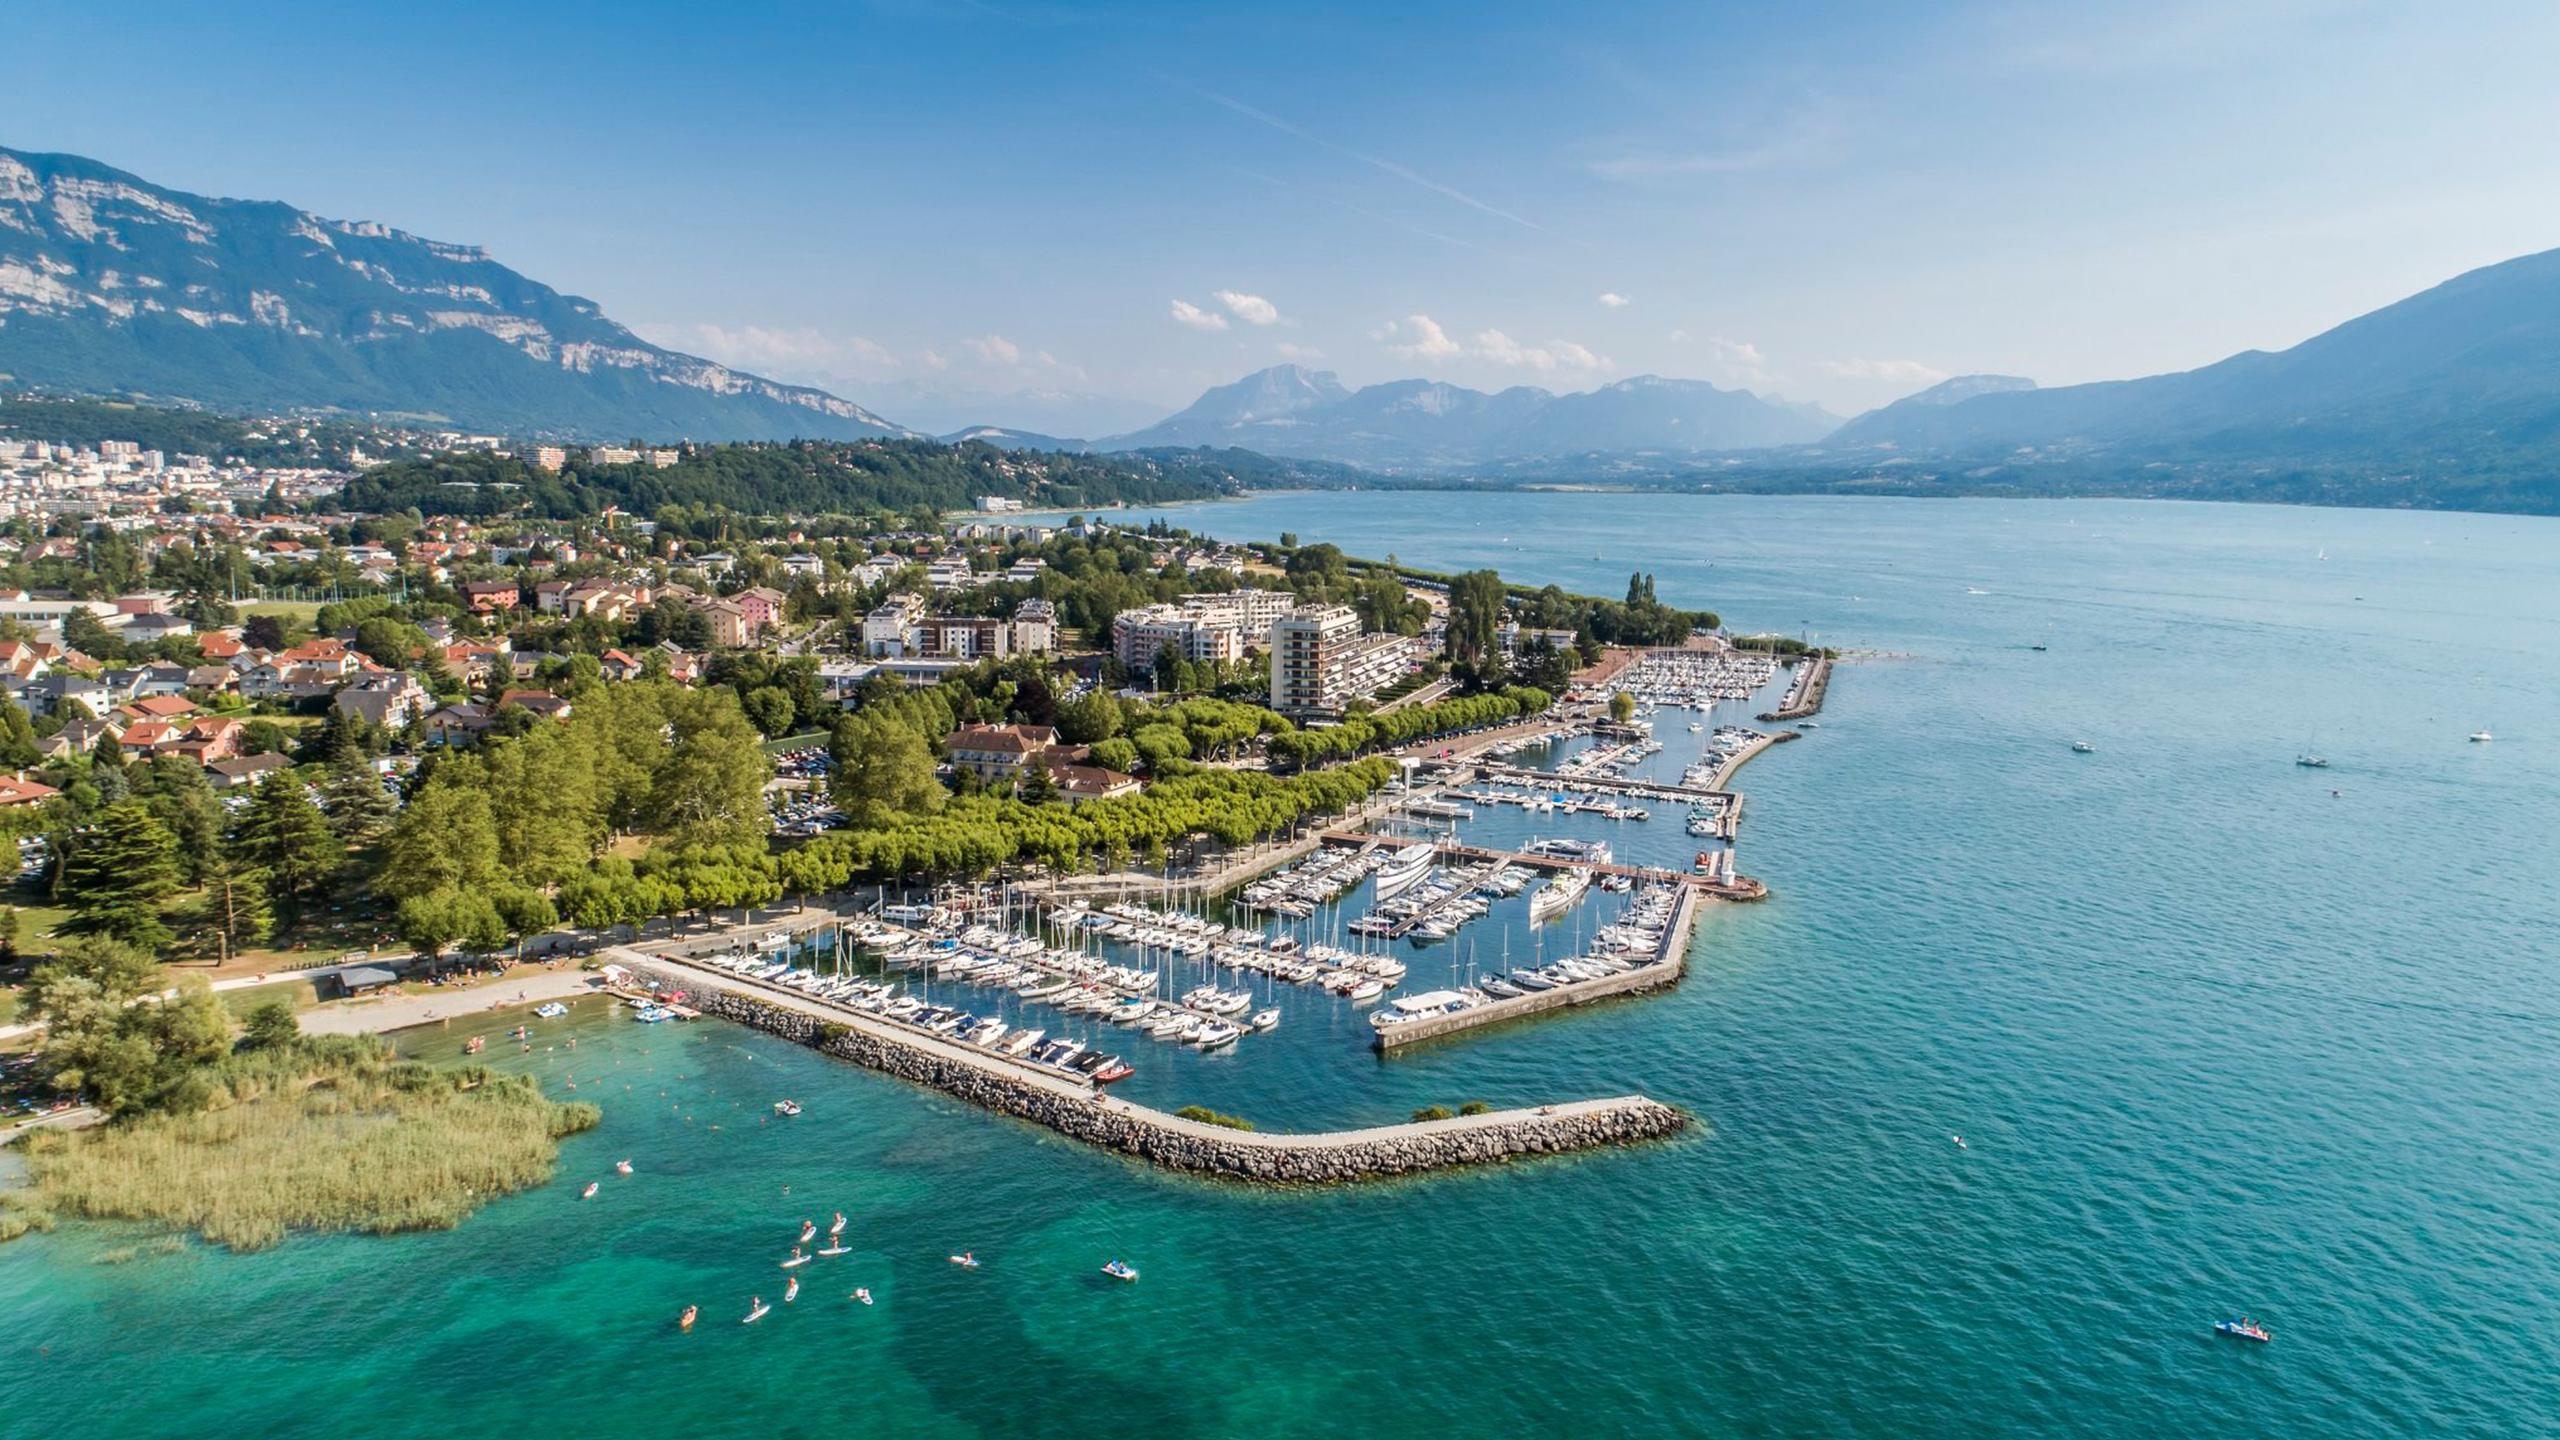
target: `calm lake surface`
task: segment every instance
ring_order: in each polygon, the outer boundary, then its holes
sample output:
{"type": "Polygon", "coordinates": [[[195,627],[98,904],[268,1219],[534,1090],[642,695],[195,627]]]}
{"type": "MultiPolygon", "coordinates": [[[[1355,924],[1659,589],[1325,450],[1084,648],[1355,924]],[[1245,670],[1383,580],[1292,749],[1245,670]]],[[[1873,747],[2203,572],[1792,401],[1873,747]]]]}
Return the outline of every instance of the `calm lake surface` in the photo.
{"type": "MultiPolygon", "coordinates": [[[[1643,569],[1666,600],[1852,649],[1817,730],[1746,767],[1742,868],[1773,885],[1768,904],[1711,911],[1680,989],[1377,1062],[1348,1018],[1299,997],[1279,1033],[1202,1062],[1131,1045],[1150,1099],[1198,1098],[1278,1126],[1398,1118],[1416,1105],[1644,1092],[1694,1110],[1703,1133],[1666,1146],[1325,1194],[1264,1194],[1169,1178],[740,1030],[575,1017],[504,1060],[605,1109],[603,1126],[568,1143],[558,1183],[493,1205],[456,1232],[385,1240],[303,1237],[247,1257],[86,1225],[0,1247],[0,1410],[12,1435],[105,1436],[1113,1436],[1582,1434],[1907,1437],[2560,1434],[2560,1046],[2560,522],[2524,518],[2181,505],[1559,495],[1282,495],[1156,513],[1222,537],[1330,539],[1348,551],[1614,594],[1643,569]],[[799,1301],[742,1328],[749,1296],[778,1300],[796,1222],[845,1210],[855,1253],[808,1267],[799,1301]],[[2276,1331],[2268,1347],[2216,1340],[2210,1322],[2246,1310],[2276,1331]],[[1144,1270],[1134,1287],[1095,1274],[1113,1256],[1144,1270]]],[[[1678,814],[1658,811],[1644,845],[1678,851],[1678,814]]]]}

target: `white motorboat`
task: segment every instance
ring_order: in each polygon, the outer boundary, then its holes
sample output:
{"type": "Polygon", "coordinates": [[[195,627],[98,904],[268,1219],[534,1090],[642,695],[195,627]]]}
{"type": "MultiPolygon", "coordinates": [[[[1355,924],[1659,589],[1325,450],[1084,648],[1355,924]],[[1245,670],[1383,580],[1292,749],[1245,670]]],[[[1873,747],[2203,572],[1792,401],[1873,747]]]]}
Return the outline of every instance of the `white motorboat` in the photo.
{"type": "Polygon", "coordinates": [[[1254,1014],[1250,1022],[1251,1028],[1257,1031],[1267,1031],[1276,1026],[1281,1017],[1281,1012],[1275,1008],[1266,1008],[1254,1014]]]}
{"type": "Polygon", "coordinates": [[[1429,844],[1416,844],[1402,849],[1377,872],[1372,900],[1385,900],[1409,888],[1429,873],[1436,857],[1436,846],[1429,844]]]}

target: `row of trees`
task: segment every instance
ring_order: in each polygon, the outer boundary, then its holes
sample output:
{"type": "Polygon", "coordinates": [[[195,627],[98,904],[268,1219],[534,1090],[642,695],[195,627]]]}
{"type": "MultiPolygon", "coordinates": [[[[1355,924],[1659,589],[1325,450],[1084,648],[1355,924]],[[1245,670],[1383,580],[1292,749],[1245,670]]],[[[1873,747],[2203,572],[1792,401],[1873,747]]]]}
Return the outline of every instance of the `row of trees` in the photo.
{"type": "Polygon", "coordinates": [[[1500,691],[1446,699],[1385,714],[1353,713],[1332,727],[1299,730],[1273,737],[1267,748],[1273,766],[1291,771],[1439,735],[1496,724],[1545,711],[1554,699],[1548,692],[1528,686],[1513,686],[1500,691]]]}
{"type": "Polygon", "coordinates": [[[1341,813],[1384,786],[1395,773],[1388,761],[1373,757],[1349,765],[1287,777],[1244,771],[1201,770],[1160,781],[1141,794],[1069,806],[1036,804],[1009,797],[979,796],[952,799],[931,811],[876,815],[853,829],[827,833],[778,856],[782,885],[793,893],[820,893],[854,883],[888,882],[923,876],[981,876],[1006,863],[1030,862],[1071,874],[1097,862],[1113,868],[1135,857],[1157,865],[1183,840],[1196,836],[1235,846],[1286,831],[1314,816],[1341,813]]]}

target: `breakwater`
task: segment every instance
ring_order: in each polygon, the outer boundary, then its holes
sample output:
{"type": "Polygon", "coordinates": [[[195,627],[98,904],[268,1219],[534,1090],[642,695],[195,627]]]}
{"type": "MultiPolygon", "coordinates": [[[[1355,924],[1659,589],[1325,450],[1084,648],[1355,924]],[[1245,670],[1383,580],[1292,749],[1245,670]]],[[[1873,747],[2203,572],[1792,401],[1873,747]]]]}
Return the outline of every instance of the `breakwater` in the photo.
{"type": "Polygon", "coordinates": [[[1817,655],[1808,659],[1796,677],[1778,709],[1761,714],[1758,718],[1765,722],[1781,722],[1811,717],[1821,711],[1833,662],[1826,656],[1817,655]]]}
{"type": "Polygon", "coordinates": [[[1271,1135],[1230,1129],[1117,1100],[1096,1087],[881,1019],[838,1009],[796,994],[758,989],[753,981],[685,962],[624,949],[613,958],[653,984],[687,991],[688,1002],[705,1015],[756,1028],[845,1060],[1166,1168],[1225,1179],[1278,1184],[1333,1184],[1563,1153],[1667,1137],[1690,1123],[1684,1112],[1646,1097],[1626,1096],[1347,1131],[1271,1135]]]}

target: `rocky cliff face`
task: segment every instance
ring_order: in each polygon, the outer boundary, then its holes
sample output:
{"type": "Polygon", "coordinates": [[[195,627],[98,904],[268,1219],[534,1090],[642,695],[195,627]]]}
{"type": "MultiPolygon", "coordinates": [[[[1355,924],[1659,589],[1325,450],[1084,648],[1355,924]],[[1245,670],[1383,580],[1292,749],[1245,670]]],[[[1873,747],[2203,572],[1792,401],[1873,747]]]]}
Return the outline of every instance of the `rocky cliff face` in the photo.
{"type": "Polygon", "coordinates": [[[906,432],[846,400],[651,345],[605,316],[593,301],[561,294],[498,263],[478,248],[414,236],[376,223],[325,219],[282,203],[218,199],[171,191],[81,157],[0,151],[0,373],[23,385],[190,400],[228,408],[340,410],[443,418],[461,427],[594,439],[857,438],[906,432]]]}

